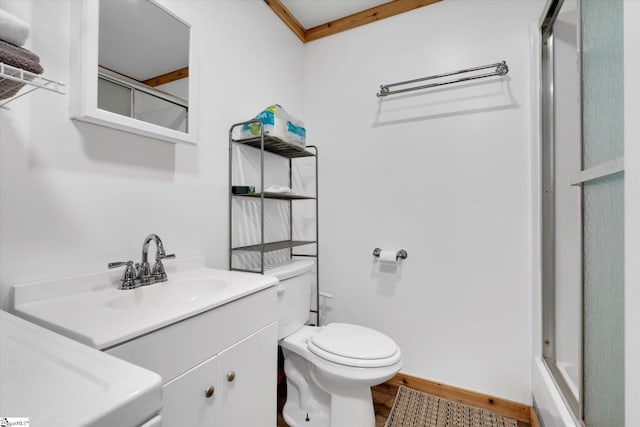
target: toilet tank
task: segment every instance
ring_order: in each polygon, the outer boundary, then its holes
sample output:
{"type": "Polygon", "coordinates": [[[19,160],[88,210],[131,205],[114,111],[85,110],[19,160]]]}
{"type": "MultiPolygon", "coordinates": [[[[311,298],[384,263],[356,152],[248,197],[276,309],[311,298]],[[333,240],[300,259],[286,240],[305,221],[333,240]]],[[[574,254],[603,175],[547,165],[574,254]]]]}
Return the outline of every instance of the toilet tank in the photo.
{"type": "Polygon", "coordinates": [[[305,259],[301,260],[296,259],[283,264],[272,267],[265,270],[264,274],[276,277],[281,282],[277,285],[278,321],[278,340],[282,339],[302,327],[308,321],[311,301],[311,287],[313,279],[313,271],[314,261],[305,259]]]}

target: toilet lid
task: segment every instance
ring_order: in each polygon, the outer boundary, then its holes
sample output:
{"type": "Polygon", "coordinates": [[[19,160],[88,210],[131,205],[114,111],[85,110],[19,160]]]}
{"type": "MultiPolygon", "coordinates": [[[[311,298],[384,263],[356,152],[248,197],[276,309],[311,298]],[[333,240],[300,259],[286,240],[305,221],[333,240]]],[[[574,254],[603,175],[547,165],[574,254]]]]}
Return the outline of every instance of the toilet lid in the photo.
{"type": "Polygon", "coordinates": [[[400,360],[400,352],[395,342],[385,335],[379,332],[359,325],[337,323],[333,323],[326,326],[309,340],[308,345],[309,350],[318,356],[330,361],[350,366],[373,367],[389,366],[400,360]]]}

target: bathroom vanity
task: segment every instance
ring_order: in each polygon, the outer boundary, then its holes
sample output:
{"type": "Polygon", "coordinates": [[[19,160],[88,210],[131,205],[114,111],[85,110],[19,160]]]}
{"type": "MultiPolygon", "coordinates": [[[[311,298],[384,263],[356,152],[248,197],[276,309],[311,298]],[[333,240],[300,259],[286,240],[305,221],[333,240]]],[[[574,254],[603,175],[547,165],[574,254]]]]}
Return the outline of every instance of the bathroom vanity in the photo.
{"type": "Polygon", "coordinates": [[[162,413],[163,424],[167,426],[270,426],[275,424],[277,352],[277,332],[275,306],[275,288],[269,288],[109,349],[107,353],[158,373],[163,379],[164,403],[162,413]]]}
{"type": "Polygon", "coordinates": [[[169,281],[131,290],[117,290],[118,272],[107,272],[52,281],[14,286],[13,312],[17,315],[112,355],[157,373],[162,377],[163,397],[162,424],[166,426],[273,426],[276,421],[277,311],[276,279],[268,276],[206,268],[201,257],[166,264],[169,281]]]}

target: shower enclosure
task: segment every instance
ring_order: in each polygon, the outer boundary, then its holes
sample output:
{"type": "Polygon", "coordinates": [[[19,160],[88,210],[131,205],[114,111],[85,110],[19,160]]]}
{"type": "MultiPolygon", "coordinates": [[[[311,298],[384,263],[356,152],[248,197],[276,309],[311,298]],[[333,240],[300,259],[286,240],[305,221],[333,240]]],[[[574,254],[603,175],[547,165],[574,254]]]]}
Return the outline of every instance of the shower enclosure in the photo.
{"type": "Polygon", "coordinates": [[[624,98],[623,65],[623,0],[549,0],[540,28],[541,42],[541,137],[542,142],[541,165],[542,230],[541,243],[542,279],[542,352],[548,370],[577,423],[583,422],[590,427],[624,427],[624,208],[623,115],[624,98]]]}

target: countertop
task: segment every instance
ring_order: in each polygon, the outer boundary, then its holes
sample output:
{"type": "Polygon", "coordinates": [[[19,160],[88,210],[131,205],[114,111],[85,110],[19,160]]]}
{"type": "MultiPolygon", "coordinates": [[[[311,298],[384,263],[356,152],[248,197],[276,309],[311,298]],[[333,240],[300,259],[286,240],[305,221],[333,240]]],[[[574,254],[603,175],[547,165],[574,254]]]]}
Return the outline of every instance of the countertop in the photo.
{"type": "Polygon", "coordinates": [[[0,417],[27,417],[32,427],[44,426],[49,427],[111,426],[128,427],[140,426],[159,413],[162,406],[162,383],[159,375],[74,341],[0,310],[0,417]]]}
{"type": "Polygon", "coordinates": [[[97,349],[105,350],[134,338],[278,284],[277,278],[264,275],[207,268],[201,256],[169,262],[166,266],[169,281],[129,290],[117,290],[117,282],[121,272],[106,271],[99,273],[41,282],[13,286],[13,312],[21,317],[97,349]]]}

